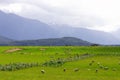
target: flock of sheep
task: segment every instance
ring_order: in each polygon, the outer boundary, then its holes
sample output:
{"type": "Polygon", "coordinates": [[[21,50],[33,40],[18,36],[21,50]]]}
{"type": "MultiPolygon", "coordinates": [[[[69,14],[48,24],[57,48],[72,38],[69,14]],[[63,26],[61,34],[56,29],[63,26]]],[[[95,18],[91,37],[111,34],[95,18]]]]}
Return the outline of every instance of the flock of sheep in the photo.
{"type": "MultiPolygon", "coordinates": [[[[75,72],[79,71],[79,68],[75,68],[74,71],[75,72]]],[[[43,70],[42,68],[41,73],[44,74],[45,72],[44,68],[43,70]]],[[[64,67],[63,72],[66,72],[67,69],[65,68],[64,67]]]]}
{"type": "MultiPolygon", "coordinates": [[[[98,66],[95,66],[99,68],[95,69],[95,73],[98,73],[100,69],[105,70],[109,70],[109,67],[105,66],[104,67],[101,63],[100,65],[100,62],[97,63],[98,66]]],[[[91,67],[95,64],[95,61],[93,60],[88,64],[90,68],[91,67]]],[[[73,69],[74,72],[78,72],[79,70],[79,68],[77,68],[73,69]]],[[[46,71],[43,69],[42,71],[41,69],[41,73],[44,74],[46,71]]],[[[63,68],[63,72],[66,72],[68,70],[65,68],[63,68]]],[[[117,69],[116,68],[112,68],[112,71],[117,71],[117,69]]],[[[92,69],[87,69],[90,70],[92,69]]],[[[119,63],[118,65],[120,65],[119,63]]]]}

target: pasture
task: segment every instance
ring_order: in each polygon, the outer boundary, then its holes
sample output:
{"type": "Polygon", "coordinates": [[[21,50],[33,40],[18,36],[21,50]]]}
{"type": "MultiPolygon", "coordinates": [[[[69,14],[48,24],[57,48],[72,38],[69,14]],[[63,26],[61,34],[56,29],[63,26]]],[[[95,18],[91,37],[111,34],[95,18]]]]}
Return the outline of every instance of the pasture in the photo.
{"type": "Polygon", "coordinates": [[[110,46],[1,46],[0,49],[0,80],[120,80],[120,47],[110,46]]]}

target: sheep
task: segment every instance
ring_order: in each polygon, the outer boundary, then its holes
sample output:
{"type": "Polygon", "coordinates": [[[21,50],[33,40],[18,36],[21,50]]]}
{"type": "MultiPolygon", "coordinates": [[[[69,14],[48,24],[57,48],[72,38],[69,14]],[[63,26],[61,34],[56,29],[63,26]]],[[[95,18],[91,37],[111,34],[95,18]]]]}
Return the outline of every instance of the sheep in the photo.
{"type": "Polygon", "coordinates": [[[93,63],[96,61],[92,60],[92,64],[93,63]]]}
{"type": "Polygon", "coordinates": [[[97,74],[98,70],[98,69],[96,69],[95,71],[97,74]]]}
{"type": "Polygon", "coordinates": [[[108,67],[104,67],[104,70],[108,70],[109,68],[108,67]]]}
{"type": "Polygon", "coordinates": [[[92,63],[89,63],[90,66],[92,66],[92,63]]]}
{"type": "Polygon", "coordinates": [[[92,60],[90,64],[89,62],[89,65],[92,66],[92,64],[96,61],[92,60]]]}
{"type": "Polygon", "coordinates": [[[45,70],[41,70],[41,73],[44,74],[45,72],[45,70]]]}
{"type": "Polygon", "coordinates": [[[78,72],[79,70],[80,69],[76,68],[75,67],[74,72],[78,72]]]}
{"type": "Polygon", "coordinates": [[[100,65],[100,62],[98,62],[97,65],[100,65]]]}
{"type": "Polygon", "coordinates": [[[113,71],[116,71],[118,69],[114,68],[113,67],[113,71]]]}
{"type": "Polygon", "coordinates": [[[66,72],[66,68],[64,68],[63,71],[66,72]]]}
{"type": "Polygon", "coordinates": [[[99,66],[101,69],[105,67],[101,65],[100,65],[99,66]]]}
{"type": "Polygon", "coordinates": [[[118,64],[120,65],[120,61],[118,64]]]}
{"type": "Polygon", "coordinates": [[[89,71],[92,69],[87,69],[89,71]]]}

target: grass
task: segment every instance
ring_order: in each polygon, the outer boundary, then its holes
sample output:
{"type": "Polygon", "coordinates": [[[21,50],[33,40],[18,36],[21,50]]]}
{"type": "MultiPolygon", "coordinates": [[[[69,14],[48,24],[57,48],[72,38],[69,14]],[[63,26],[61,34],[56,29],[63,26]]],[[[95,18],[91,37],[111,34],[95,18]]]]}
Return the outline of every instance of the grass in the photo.
{"type": "Polygon", "coordinates": [[[0,63],[1,65],[5,65],[11,63],[36,63],[36,62],[42,65],[29,68],[22,69],[13,71],[0,71],[0,79],[3,80],[120,80],[120,47],[102,46],[96,46],[92,47],[90,46],[86,47],[82,46],[59,46],[36,46],[7,46],[5,47],[1,46],[0,49],[0,63]],[[72,59],[71,61],[67,61],[63,64],[62,65],[57,67],[55,66],[42,66],[43,63],[48,62],[52,60],[56,61],[59,59],[65,60],[72,59]],[[76,59],[77,54],[78,55],[81,56],[84,54],[88,54],[93,56],[83,58],[83,59],[80,58],[76,59]],[[20,48],[23,50],[11,52],[10,53],[5,51],[15,48],[20,48]],[[45,70],[45,73],[43,74],[42,75],[41,70],[45,70]],[[74,71],[77,67],[79,70],[80,71],[74,71]],[[108,70],[103,69],[108,66],[108,70]],[[93,61],[94,61],[91,66],[90,63],[93,61]],[[102,64],[103,68],[99,68],[102,64]],[[65,67],[66,71],[64,72],[63,70],[65,67]],[[98,70],[97,72],[95,71],[98,70]]]}

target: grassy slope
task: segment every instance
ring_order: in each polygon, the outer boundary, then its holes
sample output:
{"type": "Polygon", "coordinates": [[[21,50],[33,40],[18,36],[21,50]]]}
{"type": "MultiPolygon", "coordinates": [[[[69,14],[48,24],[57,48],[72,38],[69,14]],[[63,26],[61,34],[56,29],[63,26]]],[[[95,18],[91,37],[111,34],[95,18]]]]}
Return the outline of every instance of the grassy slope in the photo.
{"type": "Polygon", "coordinates": [[[24,49],[24,50],[11,53],[6,53],[5,51],[15,47],[11,47],[9,46],[7,47],[0,47],[0,64],[7,64],[11,62],[37,62],[42,63],[46,61],[48,61],[52,59],[63,58],[65,58],[69,56],[73,56],[76,54],[83,54],[87,53],[92,54],[96,54],[96,56],[85,59],[82,60],[65,63],[63,66],[59,67],[36,67],[22,70],[10,72],[8,71],[2,72],[4,71],[0,71],[0,76],[1,80],[120,80],[120,67],[119,63],[120,61],[120,47],[37,47],[39,46],[33,47],[32,46],[26,47],[19,47],[24,49]],[[107,67],[109,67],[109,70],[106,70],[100,69],[97,63],[99,63],[107,67]],[[89,64],[93,59],[96,62],[91,66],[89,66],[89,64]],[[41,74],[41,72],[40,72],[43,68],[46,72],[45,74],[41,74]],[[76,68],[80,68],[78,72],[74,72],[75,67],[76,68]],[[66,68],[66,72],[63,72],[63,68],[66,68]],[[45,48],[45,51],[41,51],[42,48],[45,48]],[[98,73],[95,73],[95,70],[98,69],[98,73]],[[115,67],[116,71],[112,71],[115,67]]]}

